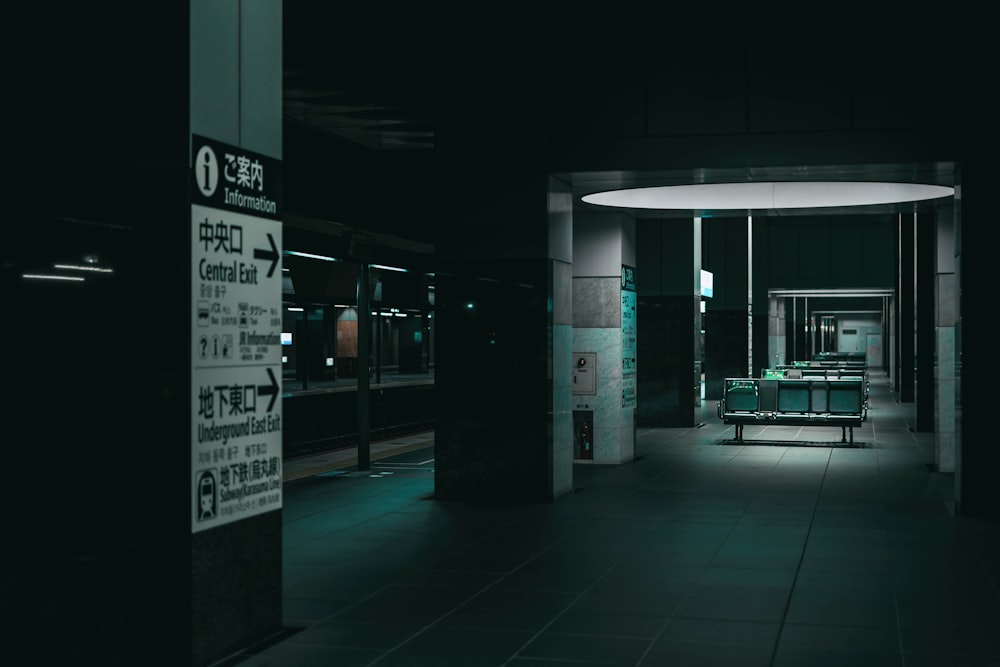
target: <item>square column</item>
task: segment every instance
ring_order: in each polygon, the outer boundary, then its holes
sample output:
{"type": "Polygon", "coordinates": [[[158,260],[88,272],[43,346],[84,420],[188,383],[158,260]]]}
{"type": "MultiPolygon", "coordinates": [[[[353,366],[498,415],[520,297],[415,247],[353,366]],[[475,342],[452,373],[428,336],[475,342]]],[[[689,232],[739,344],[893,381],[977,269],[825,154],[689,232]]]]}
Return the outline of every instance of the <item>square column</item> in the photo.
{"type": "Polygon", "coordinates": [[[955,227],[954,222],[955,208],[942,206],[938,214],[936,223],[935,300],[935,398],[935,462],[940,472],[953,473],[956,468],[956,447],[958,382],[957,377],[958,345],[956,324],[958,299],[955,269],[955,227]]]}
{"type": "Polygon", "coordinates": [[[635,352],[635,258],[634,221],[620,213],[577,214],[574,220],[573,251],[573,356],[575,365],[582,359],[594,365],[591,369],[577,368],[578,380],[588,372],[593,374],[586,389],[575,388],[573,395],[575,458],[579,461],[609,464],[621,463],[634,459],[635,436],[635,375],[637,363],[635,352]]]}

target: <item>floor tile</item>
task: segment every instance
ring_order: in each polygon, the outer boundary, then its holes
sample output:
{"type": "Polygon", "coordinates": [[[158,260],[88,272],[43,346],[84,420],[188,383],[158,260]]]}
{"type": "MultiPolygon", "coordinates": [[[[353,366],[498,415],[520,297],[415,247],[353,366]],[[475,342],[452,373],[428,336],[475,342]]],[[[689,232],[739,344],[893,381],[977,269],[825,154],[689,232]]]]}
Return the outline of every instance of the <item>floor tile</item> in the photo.
{"type": "Polygon", "coordinates": [[[670,617],[646,614],[624,613],[620,614],[601,610],[587,611],[577,604],[557,617],[546,629],[552,632],[562,634],[578,634],[596,636],[604,636],[653,640],[662,630],[670,617]]]}
{"type": "Polygon", "coordinates": [[[666,641],[714,642],[761,646],[770,648],[775,645],[781,626],[778,622],[766,623],[754,621],[737,621],[713,619],[673,618],[664,629],[659,638],[666,641]]]}
{"type": "Polygon", "coordinates": [[[865,585],[854,585],[800,584],[796,583],[788,607],[786,622],[795,624],[876,627],[895,627],[897,623],[897,614],[894,596],[891,590],[871,588],[865,585]]]}
{"type": "MultiPolygon", "coordinates": [[[[851,667],[904,667],[903,657],[896,651],[868,651],[834,648],[822,648],[780,645],[769,667],[843,667],[847,665],[851,667]]],[[[909,661],[904,666],[909,667],[909,661]]]]}
{"type": "Polygon", "coordinates": [[[644,638],[622,637],[604,635],[564,634],[546,631],[539,635],[518,653],[518,657],[523,658],[586,660],[605,665],[635,665],[650,644],[650,640],[644,638]]]}
{"type": "Polygon", "coordinates": [[[880,653],[889,653],[898,652],[900,647],[900,638],[898,629],[893,626],[880,626],[818,625],[802,624],[787,622],[782,625],[780,633],[780,647],[790,649],[845,650],[880,653]]]}
{"type": "Polygon", "coordinates": [[[425,628],[420,625],[402,625],[383,622],[356,622],[333,619],[320,622],[305,630],[301,631],[287,641],[288,644],[308,646],[323,646],[388,650],[414,636],[425,628]]]}
{"type": "Polygon", "coordinates": [[[675,617],[767,622],[781,622],[784,617],[789,597],[789,586],[764,586],[699,584],[681,601],[674,614],[675,617]]]}
{"type": "Polygon", "coordinates": [[[639,664],[642,667],[730,667],[736,665],[743,667],[769,667],[771,663],[772,646],[737,643],[725,643],[714,641],[690,641],[661,638],[655,642],[639,664]]]}

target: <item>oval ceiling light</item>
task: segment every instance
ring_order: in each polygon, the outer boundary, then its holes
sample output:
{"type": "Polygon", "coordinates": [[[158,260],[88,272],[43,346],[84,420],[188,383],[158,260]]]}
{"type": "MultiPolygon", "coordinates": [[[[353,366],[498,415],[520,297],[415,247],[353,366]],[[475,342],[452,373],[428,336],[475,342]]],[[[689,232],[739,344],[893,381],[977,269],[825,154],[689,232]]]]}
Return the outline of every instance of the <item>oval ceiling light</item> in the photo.
{"type": "Polygon", "coordinates": [[[727,209],[776,209],[854,206],[911,202],[953,196],[954,188],[947,186],[907,183],[879,182],[804,182],[761,182],[705,184],[646,187],[599,192],[583,196],[582,201],[595,205],[631,208],[712,210],[727,209]]]}

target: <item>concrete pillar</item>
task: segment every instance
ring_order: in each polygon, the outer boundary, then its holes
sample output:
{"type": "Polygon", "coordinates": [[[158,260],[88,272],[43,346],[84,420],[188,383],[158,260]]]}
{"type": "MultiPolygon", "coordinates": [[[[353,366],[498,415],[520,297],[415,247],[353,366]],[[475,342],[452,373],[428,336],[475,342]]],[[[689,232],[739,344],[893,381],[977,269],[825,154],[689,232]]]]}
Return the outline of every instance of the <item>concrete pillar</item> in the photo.
{"type": "Polygon", "coordinates": [[[568,187],[556,179],[550,179],[549,209],[549,254],[551,261],[552,339],[551,368],[552,394],[552,431],[551,496],[557,497],[573,490],[574,436],[572,398],[573,298],[572,256],[573,252],[573,199],[568,187]]]}
{"type": "Polygon", "coordinates": [[[769,297],[768,302],[768,342],[769,350],[768,357],[770,361],[768,368],[775,368],[779,365],[787,363],[786,358],[787,343],[785,301],[784,297],[769,297]]]}
{"type": "MultiPolygon", "coordinates": [[[[189,74],[190,135],[218,142],[218,187],[249,194],[268,193],[280,208],[282,140],[282,2],[210,2],[190,1],[189,74]],[[248,155],[261,156],[247,161],[265,165],[243,182],[238,179],[241,159],[248,155]]],[[[265,492],[247,491],[247,496],[228,502],[220,499],[217,520],[209,526],[192,520],[191,567],[191,664],[208,665],[281,629],[282,537],[280,488],[265,492]]],[[[206,470],[218,470],[220,492],[262,488],[261,481],[280,483],[281,441],[281,399],[271,403],[261,391],[251,412],[236,416],[220,404],[209,421],[197,393],[207,387],[225,386],[258,389],[265,370],[280,375],[280,345],[264,345],[264,358],[277,357],[273,367],[253,363],[263,350],[261,345],[247,346],[247,355],[202,364],[196,349],[192,354],[192,436],[192,472],[194,481],[206,470]],[[250,418],[278,425],[265,433],[251,433],[209,446],[197,436],[202,426],[234,424],[250,418]],[[271,476],[254,473],[260,465],[269,465],[271,476]],[[224,451],[225,459],[214,457],[224,451]]],[[[281,253],[281,223],[249,207],[213,216],[212,222],[240,228],[246,247],[237,255],[234,235],[230,254],[212,253],[220,245],[195,243],[193,252],[205,254],[205,261],[235,261],[254,266],[256,247],[281,253]],[[278,245],[269,249],[264,238],[270,238],[278,245]]],[[[244,288],[257,305],[265,306],[270,312],[249,314],[253,322],[232,332],[267,332],[281,307],[280,261],[276,276],[269,272],[270,266],[258,267],[253,287],[244,288]]],[[[233,279],[220,297],[218,291],[208,300],[238,308],[233,292],[246,283],[233,279]]],[[[191,313],[204,297],[204,284],[194,266],[191,313]]],[[[205,190],[192,188],[192,204],[199,203],[198,210],[221,210],[221,197],[208,204],[197,198],[205,190]]],[[[192,155],[193,180],[201,185],[197,156],[192,155]]]]}
{"type": "MultiPolygon", "coordinates": [[[[633,322],[635,303],[635,291],[627,276],[635,276],[635,221],[620,213],[579,213],[574,217],[573,243],[573,359],[594,359],[593,393],[574,388],[573,405],[578,429],[582,427],[581,417],[591,418],[592,452],[576,450],[577,459],[597,463],[620,463],[634,459],[635,405],[635,363],[642,363],[635,355],[633,322]]],[[[584,376],[585,369],[579,369],[578,378],[584,376]]]]}
{"type": "MultiPolygon", "coordinates": [[[[24,251],[17,283],[3,285],[10,310],[30,326],[33,335],[12,342],[11,377],[18,377],[17,394],[5,407],[33,430],[31,447],[12,447],[8,464],[16,471],[45,470],[4,535],[8,575],[0,583],[9,610],[10,664],[205,665],[219,661],[281,628],[281,511],[275,505],[252,517],[196,531],[195,463],[199,454],[232,456],[242,462],[262,439],[240,437],[201,452],[196,449],[199,407],[208,412],[195,390],[199,311],[196,297],[194,135],[276,162],[281,160],[282,3],[260,0],[177,3],[109,3],[40,8],[37,19],[18,22],[27,38],[34,26],[44,30],[44,50],[28,40],[20,53],[31,54],[27,86],[11,85],[44,104],[11,110],[12,140],[7,150],[12,224],[5,242],[24,251]],[[76,281],[38,284],[20,279],[20,272],[66,260],[92,269],[76,281]]],[[[231,259],[256,264],[248,236],[244,253],[231,259]]],[[[268,168],[263,176],[280,190],[281,174],[268,168]]],[[[232,351],[220,336],[220,349],[210,341],[205,353],[232,351]]],[[[280,465],[280,441],[266,459],[280,465]]],[[[263,286],[267,267],[256,266],[263,286]]],[[[262,248],[276,262],[278,253],[262,248]]]]}
{"type": "Polygon", "coordinates": [[[916,310],[916,374],[915,378],[916,428],[918,432],[933,432],[935,428],[935,410],[937,386],[936,351],[937,344],[936,323],[941,302],[937,297],[937,256],[938,224],[935,211],[918,212],[916,219],[916,296],[914,301],[916,310]]]}
{"type": "MultiPolygon", "coordinates": [[[[705,269],[714,273],[714,295],[706,300],[704,366],[706,400],[720,400],[723,396],[723,386],[725,377],[746,377],[749,360],[748,304],[749,256],[747,245],[749,240],[747,217],[743,216],[730,218],[713,218],[702,220],[705,269]]],[[[805,346],[805,341],[799,341],[800,348],[805,346]]],[[[802,308],[798,317],[802,319],[802,308]]]]}
{"type": "Polygon", "coordinates": [[[898,366],[896,395],[898,400],[903,403],[914,402],[914,378],[916,319],[914,306],[916,282],[915,259],[916,237],[916,214],[906,213],[899,215],[897,292],[896,313],[898,366]]]}
{"type": "MultiPolygon", "coordinates": [[[[957,425],[955,455],[955,511],[958,515],[994,520],[1000,519],[1000,495],[997,490],[996,472],[1000,467],[1000,452],[992,438],[984,435],[993,432],[996,406],[983,371],[984,361],[990,359],[995,347],[993,317],[994,285],[984,274],[983,268],[996,261],[989,225],[983,223],[991,218],[989,191],[992,185],[991,159],[987,154],[987,144],[970,141],[963,162],[960,185],[956,189],[956,230],[955,263],[959,310],[956,320],[956,390],[957,425]]],[[[982,136],[991,126],[985,117],[986,110],[978,110],[977,123],[970,124],[969,131],[972,136],[982,136]]]]}
{"type": "Polygon", "coordinates": [[[637,226],[638,302],[639,333],[637,343],[638,365],[637,374],[638,396],[637,425],[650,427],[695,426],[701,416],[700,379],[701,360],[700,328],[701,219],[689,220],[644,221],[637,226]]]}
{"type": "Polygon", "coordinates": [[[561,195],[555,213],[549,212],[551,181],[544,169],[545,119],[533,105],[520,105],[514,114],[508,105],[512,92],[543,100],[548,75],[543,68],[512,71],[468,70],[458,67],[440,74],[445,79],[435,137],[435,321],[436,334],[435,393],[439,408],[435,416],[435,498],[460,501],[535,502],[547,500],[568,489],[566,451],[556,453],[554,437],[565,438],[566,424],[556,422],[557,405],[568,374],[565,337],[569,316],[564,301],[556,311],[558,292],[565,294],[567,275],[565,248],[550,256],[548,248],[551,221],[565,215],[567,200],[561,195]],[[485,127],[500,128],[486,139],[479,131],[485,127]],[[504,191],[498,194],[489,183],[504,181],[504,191]]]}
{"type": "Polygon", "coordinates": [[[957,346],[956,327],[958,296],[956,288],[955,263],[955,210],[953,206],[946,206],[936,210],[936,265],[935,298],[936,308],[935,337],[936,364],[935,369],[935,422],[934,426],[936,462],[939,472],[954,473],[955,467],[957,392],[957,346]]]}

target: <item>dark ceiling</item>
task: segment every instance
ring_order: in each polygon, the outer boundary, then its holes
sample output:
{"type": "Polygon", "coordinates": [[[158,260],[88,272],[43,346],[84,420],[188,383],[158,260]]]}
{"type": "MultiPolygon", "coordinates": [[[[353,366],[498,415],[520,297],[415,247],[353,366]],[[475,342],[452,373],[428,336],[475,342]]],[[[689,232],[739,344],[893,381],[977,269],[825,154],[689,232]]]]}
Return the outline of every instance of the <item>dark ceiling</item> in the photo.
{"type": "Polygon", "coordinates": [[[434,147],[434,89],[456,71],[474,76],[491,67],[516,67],[519,63],[558,62],[565,64],[637,50],[636,44],[643,42],[635,29],[635,16],[628,14],[614,21],[615,10],[603,6],[596,16],[581,5],[567,8],[537,3],[508,2],[494,8],[445,0],[418,3],[395,0],[361,3],[338,3],[321,0],[286,0],[283,4],[284,116],[293,120],[377,150],[402,150],[434,147]]]}
{"type": "Polygon", "coordinates": [[[291,0],[283,3],[284,114],[286,118],[349,140],[374,150],[400,150],[432,148],[434,144],[433,103],[431,78],[434,71],[436,20],[424,3],[340,3],[291,0]]]}
{"type": "MultiPolygon", "coordinates": [[[[453,5],[398,2],[344,4],[309,0],[285,0],[284,6],[284,116],[288,120],[374,151],[408,151],[433,149],[435,142],[435,87],[458,67],[469,72],[501,62],[507,65],[558,56],[560,64],[592,62],[603,53],[621,53],[643,42],[634,29],[615,31],[614,16],[623,14],[607,8],[598,15],[537,10],[496,12],[453,5]]],[[[606,189],[692,183],[800,180],[877,180],[955,185],[954,163],[917,164],[748,166],[741,168],[629,172],[581,172],[559,175],[572,185],[580,208],[579,195],[606,189]]],[[[913,209],[913,205],[883,205],[876,207],[814,210],[818,214],[897,213],[913,209]]],[[[637,211],[635,217],[690,216],[691,212],[637,211]]],[[[772,215],[804,215],[803,209],[789,211],[760,211],[772,215]]],[[[638,26],[635,15],[623,18],[638,26]]],[[[683,53],[680,47],[670,46],[674,53],[683,53]]],[[[710,217],[713,211],[697,212],[710,217]]]]}

